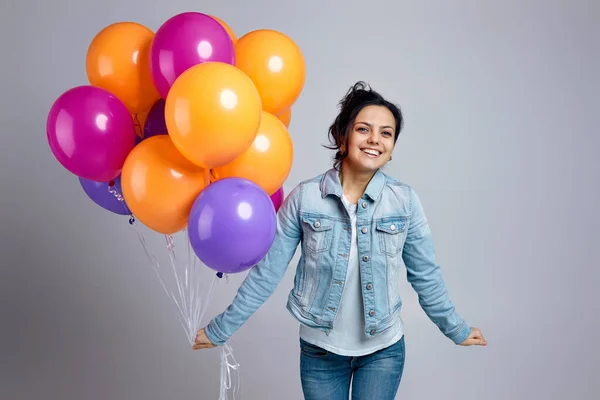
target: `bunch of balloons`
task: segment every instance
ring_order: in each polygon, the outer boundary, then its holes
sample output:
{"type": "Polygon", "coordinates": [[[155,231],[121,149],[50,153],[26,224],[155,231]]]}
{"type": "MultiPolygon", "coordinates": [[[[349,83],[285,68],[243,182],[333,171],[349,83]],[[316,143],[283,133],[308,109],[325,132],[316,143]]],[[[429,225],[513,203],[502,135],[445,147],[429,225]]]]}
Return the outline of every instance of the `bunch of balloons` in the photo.
{"type": "Polygon", "coordinates": [[[293,106],[303,89],[306,71],[303,55],[296,43],[283,33],[268,29],[255,30],[238,38],[227,24],[217,17],[198,12],[186,12],[171,17],[155,32],[137,22],[118,22],[105,27],[93,39],[87,51],[86,68],[89,84],[71,88],[57,98],[50,109],[47,120],[47,137],[52,153],[63,167],[78,178],[85,193],[98,205],[116,214],[131,215],[154,231],[169,235],[186,228],[194,252],[208,267],[223,273],[241,272],[253,266],[266,254],[274,239],[276,228],[276,213],[283,200],[283,185],[291,169],[293,157],[293,144],[288,131],[293,106]]]}

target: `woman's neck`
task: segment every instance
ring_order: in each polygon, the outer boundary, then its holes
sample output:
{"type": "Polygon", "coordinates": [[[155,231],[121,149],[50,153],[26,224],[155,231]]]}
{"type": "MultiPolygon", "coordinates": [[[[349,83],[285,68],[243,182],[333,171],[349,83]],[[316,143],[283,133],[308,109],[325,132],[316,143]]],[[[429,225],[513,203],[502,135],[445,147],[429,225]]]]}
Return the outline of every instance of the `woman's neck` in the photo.
{"type": "Polygon", "coordinates": [[[354,171],[347,165],[342,165],[339,175],[340,182],[342,187],[342,191],[347,200],[355,205],[362,196],[374,174],[374,172],[368,172],[358,173],[354,171]]]}

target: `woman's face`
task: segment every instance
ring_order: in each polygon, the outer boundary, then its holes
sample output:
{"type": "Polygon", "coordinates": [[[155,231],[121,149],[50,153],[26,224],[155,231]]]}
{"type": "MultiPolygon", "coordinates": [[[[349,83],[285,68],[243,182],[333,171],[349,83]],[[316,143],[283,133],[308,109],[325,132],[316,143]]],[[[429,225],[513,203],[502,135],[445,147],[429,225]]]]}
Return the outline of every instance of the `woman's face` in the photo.
{"type": "Polygon", "coordinates": [[[356,172],[374,172],[386,164],[390,159],[395,143],[394,139],[395,133],[395,118],[388,108],[383,106],[366,106],[358,114],[353,125],[350,129],[346,148],[347,156],[344,161],[356,172]]]}

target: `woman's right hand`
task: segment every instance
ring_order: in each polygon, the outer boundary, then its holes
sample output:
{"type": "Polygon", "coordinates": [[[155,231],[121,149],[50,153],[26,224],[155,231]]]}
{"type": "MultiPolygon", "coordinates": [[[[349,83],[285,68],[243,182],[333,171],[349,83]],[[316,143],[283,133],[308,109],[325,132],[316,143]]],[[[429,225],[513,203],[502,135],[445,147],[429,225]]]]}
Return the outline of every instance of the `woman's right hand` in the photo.
{"type": "Polygon", "coordinates": [[[487,346],[487,342],[483,336],[480,329],[479,328],[471,327],[471,331],[467,339],[466,339],[459,345],[464,346],[471,346],[475,345],[482,346],[487,346]]]}
{"type": "Polygon", "coordinates": [[[204,349],[216,347],[208,338],[205,332],[205,328],[201,328],[198,332],[196,336],[195,341],[193,345],[193,350],[204,349]]]}

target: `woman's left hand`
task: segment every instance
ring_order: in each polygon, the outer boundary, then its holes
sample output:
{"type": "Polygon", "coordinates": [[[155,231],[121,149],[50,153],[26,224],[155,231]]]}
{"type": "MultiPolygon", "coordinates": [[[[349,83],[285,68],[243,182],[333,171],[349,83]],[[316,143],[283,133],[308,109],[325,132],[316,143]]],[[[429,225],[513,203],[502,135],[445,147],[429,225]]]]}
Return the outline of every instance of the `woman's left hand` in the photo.
{"type": "Polygon", "coordinates": [[[204,349],[216,347],[208,338],[205,332],[205,328],[203,328],[198,331],[196,336],[195,341],[192,347],[194,351],[195,350],[204,349]]]}
{"type": "Polygon", "coordinates": [[[473,345],[486,346],[487,344],[482,334],[480,329],[478,328],[471,327],[471,331],[467,339],[466,339],[459,345],[464,346],[471,346],[473,345]]]}

